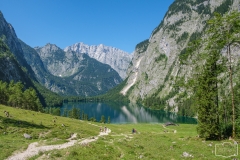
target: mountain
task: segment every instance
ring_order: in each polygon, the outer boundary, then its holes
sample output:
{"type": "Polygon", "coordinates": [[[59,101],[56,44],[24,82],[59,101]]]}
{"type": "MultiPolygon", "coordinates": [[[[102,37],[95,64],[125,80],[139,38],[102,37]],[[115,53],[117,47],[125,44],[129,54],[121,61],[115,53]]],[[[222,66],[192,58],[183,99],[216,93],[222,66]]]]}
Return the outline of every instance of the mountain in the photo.
{"type": "Polygon", "coordinates": [[[49,89],[53,91],[62,95],[68,95],[91,96],[98,95],[106,92],[110,89],[114,87],[122,81],[121,77],[119,76],[117,72],[108,65],[102,63],[90,57],[86,54],[82,53],[77,53],[73,51],[65,51],[53,44],[47,44],[43,47],[35,47],[34,50],[30,48],[26,44],[22,43],[22,47],[25,48],[24,51],[25,57],[32,68],[36,68],[34,70],[40,82],[49,89]],[[34,55],[34,60],[30,56],[34,55]]]}
{"type": "Polygon", "coordinates": [[[10,51],[8,47],[4,43],[1,39],[0,42],[0,80],[3,81],[9,82],[13,80],[13,81],[18,82],[20,81],[24,83],[24,84],[28,84],[27,87],[32,86],[29,84],[31,81],[28,76],[22,69],[22,68],[14,57],[14,56],[10,51]]]}
{"type": "Polygon", "coordinates": [[[47,99],[52,94],[48,91],[43,89],[41,85],[52,91],[61,95],[67,95],[90,96],[98,95],[106,92],[121,82],[122,80],[118,73],[108,65],[100,62],[83,53],[77,53],[73,51],[68,51],[66,52],[55,45],[47,44],[46,46],[33,49],[18,38],[12,25],[5,20],[2,13],[0,13],[0,23],[1,53],[0,75],[1,74],[0,79],[8,82],[14,80],[15,82],[20,81],[25,84],[26,88],[31,87],[41,90],[42,94],[46,94],[44,99],[42,96],[42,100],[47,99]]]}
{"type": "Polygon", "coordinates": [[[129,96],[131,101],[151,101],[151,103],[159,99],[167,105],[171,107],[173,111],[178,111],[181,100],[180,95],[182,92],[174,90],[178,78],[191,76],[192,66],[184,65],[180,63],[180,55],[184,53],[185,49],[189,44],[191,42],[204,34],[207,26],[206,21],[213,17],[213,12],[218,12],[222,14],[230,10],[240,9],[240,5],[239,0],[183,0],[175,0],[170,7],[161,23],[152,32],[150,38],[136,45],[136,47],[132,61],[127,73],[128,77],[125,86],[121,89],[121,94],[129,96]]]}
{"type": "Polygon", "coordinates": [[[102,45],[104,44],[96,45],[92,45],[90,46],[83,43],[77,43],[75,44],[74,44],[65,48],[64,51],[66,52],[73,51],[77,53],[84,53],[88,55],[88,56],[97,60],[102,63],[110,65],[113,69],[117,71],[121,78],[125,80],[126,76],[127,69],[130,63],[132,58],[132,54],[130,54],[119,49],[112,47],[102,45]]]}
{"type": "MultiPolygon", "coordinates": [[[[29,76],[33,79],[35,79],[34,74],[34,73],[31,68],[27,63],[23,56],[23,52],[14,29],[13,26],[6,21],[2,13],[0,11],[0,38],[8,47],[8,48],[13,55],[14,55],[15,59],[19,64],[20,66],[25,68],[28,72],[27,72],[29,76]]],[[[15,79],[12,76],[13,80],[15,79]]]]}
{"type": "Polygon", "coordinates": [[[24,85],[24,89],[26,89],[30,87],[36,90],[38,96],[43,106],[58,105],[62,102],[60,97],[54,93],[50,91],[38,83],[37,79],[33,70],[29,64],[27,62],[24,56],[24,53],[20,42],[11,24],[8,23],[5,19],[1,11],[0,14],[0,80],[1,80],[8,83],[13,80],[15,82],[20,82],[24,85]]]}

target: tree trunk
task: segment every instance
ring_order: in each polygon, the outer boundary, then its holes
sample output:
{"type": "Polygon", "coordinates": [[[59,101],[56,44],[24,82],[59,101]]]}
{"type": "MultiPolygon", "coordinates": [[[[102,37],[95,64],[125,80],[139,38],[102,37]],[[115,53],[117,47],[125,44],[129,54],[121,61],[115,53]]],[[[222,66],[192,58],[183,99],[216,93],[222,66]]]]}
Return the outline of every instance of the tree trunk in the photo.
{"type": "Polygon", "coordinates": [[[228,50],[227,50],[229,57],[229,66],[230,82],[231,93],[232,107],[232,126],[233,124],[232,133],[232,137],[234,140],[235,136],[235,112],[234,97],[233,85],[232,76],[232,68],[231,63],[232,65],[231,56],[231,52],[230,45],[228,45],[228,50]]]}

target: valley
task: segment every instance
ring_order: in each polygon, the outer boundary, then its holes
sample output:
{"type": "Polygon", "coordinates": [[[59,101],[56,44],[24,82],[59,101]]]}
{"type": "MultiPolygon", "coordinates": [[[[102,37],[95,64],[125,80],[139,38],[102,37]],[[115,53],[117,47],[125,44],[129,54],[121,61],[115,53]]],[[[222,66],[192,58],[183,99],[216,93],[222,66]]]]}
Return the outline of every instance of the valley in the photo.
{"type": "MultiPolygon", "coordinates": [[[[125,12],[107,21],[99,14],[111,10],[120,4],[116,5],[109,3],[111,7],[107,9],[100,3],[96,10],[69,18],[68,13],[84,10],[84,6],[77,10],[66,8],[66,15],[56,16],[53,11],[38,23],[36,34],[40,31],[48,33],[48,28],[41,27],[42,23],[50,29],[57,21],[62,23],[51,31],[59,33],[53,38],[67,41],[69,45],[63,47],[53,42],[46,43],[42,46],[31,46],[18,37],[18,33],[0,10],[0,154],[0,159],[39,159],[175,159],[239,159],[238,148],[240,133],[240,51],[240,0],[174,0],[162,18],[158,26],[150,32],[149,37],[136,45],[132,53],[127,52],[113,46],[109,46],[102,43],[89,45],[84,42],[74,42],[66,37],[74,39],[78,32],[82,34],[79,40],[85,36],[94,40],[104,33],[102,37],[105,41],[128,45],[134,31],[138,31],[135,36],[143,34],[140,28],[152,20],[159,21],[154,15],[145,17],[156,10],[148,10],[142,17],[137,15],[135,18],[141,19],[141,23],[125,36],[123,41],[117,39],[135,23],[133,19],[119,23],[124,16],[125,12]],[[91,22],[93,26],[83,29],[91,22]],[[47,19],[54,14],[56,19],[47,19]],[[66,23],[69,19],[74,20],[70,23],[66,23]],[[105,28],[99,29],[103,24],[105,28]],[[77,26],[77,30],[71,30],[77,26]]],[[[141,10],[134,8],[126,11],[130,17],[141,10]]],[[[104,18],[112,17],[111,12],[104,18]]],[[[20,24],[31,23],[26,20],[20,24]]],[[[24,16],[31,19],[33,16],[24,16]]]]}

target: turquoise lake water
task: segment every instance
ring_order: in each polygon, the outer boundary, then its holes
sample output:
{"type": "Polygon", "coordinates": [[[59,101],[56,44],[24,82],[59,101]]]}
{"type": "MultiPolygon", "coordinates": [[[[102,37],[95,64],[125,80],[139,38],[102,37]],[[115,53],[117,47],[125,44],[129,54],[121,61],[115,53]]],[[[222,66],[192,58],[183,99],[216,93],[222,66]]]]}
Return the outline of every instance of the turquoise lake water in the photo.
{"type": "Polygon", "coordinates": [[[61,109],[62,114],[64,109],[70,110],[74,107],[80,109],[80,114],[83,112],[88,115],[88,118],[94,117],[98,121],[100,120],[102,115],[104,115],[106,120],[108,120],[109,115],[110,117],[111,123],[159,123],[172,122],[177,123],[196,124],[197,122],[196,118],[178,116],[176,113],[173,113],[160,110],[151,110],[136,104],[128,104],[108,103],[86,102],[88,103],[81,102],[83,103],[64,103],[61,109]]]}

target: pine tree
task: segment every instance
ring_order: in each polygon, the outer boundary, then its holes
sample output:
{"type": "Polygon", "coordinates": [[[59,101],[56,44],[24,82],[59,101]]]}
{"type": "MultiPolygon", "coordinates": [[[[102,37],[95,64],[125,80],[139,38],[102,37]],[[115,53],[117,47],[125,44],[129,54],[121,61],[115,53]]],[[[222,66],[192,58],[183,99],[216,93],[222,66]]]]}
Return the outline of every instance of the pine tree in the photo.
{"type": "Polygon", "coordinates": [[[236,116],[232,74],[233,74],[233,69],[231,47],[236,46],[240,44],[239,32],[240,32],[240,12],[231,12],[233,13],[228,13],[222,16],[216,12],[214,18],[208,21],[207,37],[208,38],[202,38],[200,45],[201,44],[206,47],[202,50],[200,50],[199,47],[194,46],[193,49],[197,55],[197,60],[200,59],[205,63],[194,63],[198,65],[196,65],[195,72],[197,73],[194,78],[189,81],[192,88],[193,93],[195,100],[198,113],[198,131],[201,136],[207,138],[213,139],[220,138],[221,134],[221,128],[222,124],[227,125],[227,117],[223,117],[228,115],[227,110],[224,106],[220,107],[219,102],[219,94],[222,80],[220,74],[222,73],[226,73],[227,71],[226,67],[228,67],[229,78],[232,108],[232,135],[235,139],[235,124],[236,116]],[[226,49],[226,54],[223,53],[225,47],[226,49]]]}
{"type": "Polygon", "coordinates": [[[212,32],[211,39],[215,43],[215,47],[218,48],[222,49],[225,47],[227,52],[226,53],[228,64],[227,63],[228,68],[230,87],[231,98],[232,112],[232,137],[235,138],[236,131],[236,127],[235,122],[236,118],[235,99],[233,85],[233,66],[232,53],[231,48],[233,47],[240,46],[240,39],[239,35],[240,31],[240,13],[235,11],[234,12],[228,13],[224,15],[223,16],[217,13],[216,13],[214,18],[213,19],[209,21],[210,28],[212,28],[212,32]]]}
{"type": "Polygon", "coordinates": [[[110,116],[108,116],[108,124],[110,124],[111,123],[110,116]]]}
{"type": "MultiPolygon", "coordinates": [[[[209,139],[221,139],[221,130],[219,98],[219,93],[220,85],[222,81],[220,74],[224,72],[226,67],[225,62],[226,62],[224,57],[221,53],[224,45],[221,42],[223,37],[219,36],[219,31],[218,24],[221,20],[221,16],[216,16],[208,22],[208,28],[206,32],[207,33],[200,41],[198,40],[194,42],[189,46],[188,51],[195,61],[192,61],[195,67],[194,69],[195,73],[193,77],[188,82],[188,86],[191,90],[194,100],[194,106],[196,107],[198,116],[198,125],[197,129],[200,136],[209,139]]],[[[184,57],[183,60],[187,60],[184,57]]]]}
{"type": "Polygon", "coordinates": [[[8,90],[8,84],[5,82],[0,81],[0,96],[1,94],[0,99],[0,104],[7,104],[8,99],[9,95],[8,90]]]}
{"type": "Polygon", "coordinates": [[[103,114],[101,117],[100,123],[105,123],[106,122],[105,117],[103,114]]]}

